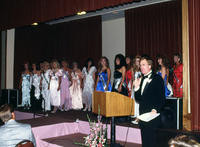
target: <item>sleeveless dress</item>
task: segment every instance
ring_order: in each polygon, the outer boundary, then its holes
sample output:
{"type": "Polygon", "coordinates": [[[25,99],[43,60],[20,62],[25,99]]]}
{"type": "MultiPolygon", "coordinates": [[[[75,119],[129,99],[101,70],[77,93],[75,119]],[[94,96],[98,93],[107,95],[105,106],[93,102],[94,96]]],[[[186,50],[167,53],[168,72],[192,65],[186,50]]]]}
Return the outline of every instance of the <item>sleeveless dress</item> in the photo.
{"type": "MultiPolygon", "coordinates": [[[[119,86],[122,81],[122,73],[117,70],[114,72],[114,80],[112,90],[114,92],[118,92],[118,90],[119,86]]],[[[126,96],[128,96],[128,91],[126,83],[126,81],[124,81],[122,85],[122,88],[121,92],[118,93],[125,95],[126,96]]]]}
{"type": "Polygon", "coordinates": [[[183,97],[183,84],[182,86],[183,80],[183,66],[181,63],[180,65],[176,66],[178,67],[174,66],[173,81],[173,91],[174,97],[179,97],[179,98],[183,97]]]}
{"type": "Polygon", "coordinates": [[[29,74],[22,74],[22,106],[30,106],[30,96],[31,82],[31,75],[29,74]]]}
{"type": "MultiPolygon", "coordinates": [[[[50,92],[48,88],[49,88],[50,77],[49,73],[50,75],[50,70],[48,70],[41,75],[42,79],[42,97],[44,98],[45,102],[45,109],[46,111],[50,111],[51,110],[50,97],[50,92]]],[[[44,108],[44,100],[42,103],[42,108],[44,108]]]]}
{"type": "MultiPolygon", "coordinates": [[[[96,91],[100,91],[105,92],[106,86],[107,86],[108,76],[107,72],[100,72],[99,74],[98,72],[99,80],[97,84],[96,91]]],[[[107,91],[111,91],[112,89],[111,83],[110,81],[107,89],[107,91]]]]}
{"type": "MultiPolygon", "coordinates": [[[[168,97],[171,93],[167,86],[167,75],[165,75],[164,80],[165,93],[165,97],[168,97]]],[[[162,73],[160,72],[158,72],[158,76],[159,74],[162,78],[162,73]]]]}
{"type": "Polygon", "coordinates": [[[57,106],[60,106],[60,90],[57,90],[59,85],[59,78],[61,75],[60,70],[55,73],[52,71],[50,73],[51,78],[50,83],[50,90],[49,88],[50,92],[50,97],[51,105],[59,107],[57,106]]]}
{"type": "Polygon", "coordinates": [[[34,87],[34,96],[37,100],[40,99],[40,84],[41,76],[37,74],[33,74],[32,79],[32,84],[34,87]]]}
{"type": "Polygon", "coordinates": [[[133,71],[129,70],[127,71],[126,72],[126,83],[128,92],[128,96],[131,97],[132,85],[132,72],[133,71]]]}
{"type": "Polygon", "coordinates": [[[84,79],[84,81],[83,96],[82,94],[83,99],[83,103],[85,104],[89,104],[90,107],[92,104],[92,96],[94,89],[94,85],[95,83],[93,79],[93,75],[96,71],[96,70],[95,66],[92,66],[88,72],[85,66],[82,71],[85,81],[84,79]]]}
{"type": "Polygon", "coordinates": [[[69,88],[70,86],[69,75],[68,71],[62,70],[61,73],[62,71],[62,75],[61,86],[60,84],[61,88],[60,92],[61,96],[61,102],[60,106],[63,106],[64,104],[64,110],[67,111],[71,109],[72,107],[71,97],[69,88]]]}
{"type": "Polygon", "coordinates": [[[72,109],[79,110],[83,108],[82,99],[82,92],[80,80],[78,74],[79,73],[74,72],[76,73],[72,72],[71,77],[72,75],[72,86],[70,88],[70,92],[72,100],[72,109]]]}

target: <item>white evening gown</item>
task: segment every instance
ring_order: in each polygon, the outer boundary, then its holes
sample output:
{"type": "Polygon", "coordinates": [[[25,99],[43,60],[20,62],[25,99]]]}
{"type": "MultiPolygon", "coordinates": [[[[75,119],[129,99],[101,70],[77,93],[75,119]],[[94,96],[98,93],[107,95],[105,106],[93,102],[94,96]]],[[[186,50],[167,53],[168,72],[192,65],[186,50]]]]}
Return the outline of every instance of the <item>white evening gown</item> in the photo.
{"type": "MultiPolygon", "coordinates": [[[[47,88],[49,88],[50,76],[50,70],[48,70],[41,75],[42,79],[42,95],[45,101],[45,109],[46,111],[50,111],[51,110],[50,95],[50,90],[47,88]]],[[[42,108],[44,108],[44,100],[42,103],[42,108]]]]}
{"type": "Polygon", "coordinates": [[[84,79],[84,85],[82,97],[83,97],[83,103],[89,105],[91,108],[92,102],[92,96],[94,89],[94,84],[93,75],[96,71],[96,70],[95,66],[92,66],[88,72],[85,66],[82,71],[85,81],[84,79]]]}
{"type": "Polygon", "coordinates": [[[35,91],[34,95],[37,100],[40,99],[40,86],[41,76],[37,74],[33,74],[32,79],[32,85],[33,85],[35,89],[34,93],[35,91]]]}
{"type": "Polygon", "coordinates": [[[72,77],[72,84],[70,88],[70,92],[72,100],[72,109],[79,110],[83,108],[82,99],[82,92],[80,80],[78,74],[79,73],[74,72],[73,71],[71,75],[72,77]]]}
{"type": "Polygon", "coordinates": [[[55,73],[52,71],[50,73],[51,78],[50,83],[50,90],[49,88],[50,92],[50,101],[52,106],[58,106],[56,107],[60,106],[60,90],[57,90],[59,85],[59,77],[61,76],[61,72],[59,71],[55,73]]]}

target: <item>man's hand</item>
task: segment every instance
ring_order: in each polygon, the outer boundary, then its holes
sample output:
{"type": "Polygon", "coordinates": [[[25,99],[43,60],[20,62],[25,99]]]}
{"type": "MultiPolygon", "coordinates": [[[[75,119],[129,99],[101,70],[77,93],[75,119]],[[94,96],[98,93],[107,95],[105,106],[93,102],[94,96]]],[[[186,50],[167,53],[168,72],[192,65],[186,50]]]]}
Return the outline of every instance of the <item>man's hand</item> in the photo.
{"type": "Polygon", "coordinates": [[[152,108],[151,113],[156,114],[157,112],[157,110],[153,109],[152,108]]]}
{"type": "Polygon", "coordinates": [[[137,89],[139,89],[141,81],[141,78],[136,78],[138,79],[135,79],[133,83],[135,91],[137,89]]]}

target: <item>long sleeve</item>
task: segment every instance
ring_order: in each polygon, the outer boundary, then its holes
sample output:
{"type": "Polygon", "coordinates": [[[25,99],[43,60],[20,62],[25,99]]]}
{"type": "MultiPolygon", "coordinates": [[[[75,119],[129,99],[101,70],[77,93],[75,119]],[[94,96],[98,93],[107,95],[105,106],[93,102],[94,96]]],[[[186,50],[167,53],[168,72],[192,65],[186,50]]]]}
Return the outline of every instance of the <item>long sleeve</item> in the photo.
{"type": "Polygon", "coordinates": [[[158,77],[156,80],[154,88],[154,95],[155,93],[154,98],[155,99],[154,102],[156,103],[153,103],[153,107],[155,108],[152,108],[157,110],[157,112],[161,112],[160,111],[163,106],[165,102],[165,94],[164,81],[160,78],[158,77]]]}

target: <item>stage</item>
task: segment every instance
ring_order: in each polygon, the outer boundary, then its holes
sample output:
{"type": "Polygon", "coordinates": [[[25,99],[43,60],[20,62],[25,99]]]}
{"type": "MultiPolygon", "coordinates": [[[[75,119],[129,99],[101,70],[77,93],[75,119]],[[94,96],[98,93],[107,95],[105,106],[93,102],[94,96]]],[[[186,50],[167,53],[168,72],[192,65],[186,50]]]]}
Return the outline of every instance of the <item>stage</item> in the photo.
{"type": "MultiPolygon", "coordinates": [[[[59,111],[54,114],[49,113],[48,117],[41,116],[37,116],[33,118],[33,112],[25,112],[22,110],[15,111],[16,116],[16,120],[23,123],[27,123],[31,125],[35,136],[37,141],[37,147],[59,147],[64,146],[71,147],[79,145],[75,145],[75,142],[83,143],[83,138],[89,134],[89,124],[87,118],[87,113],[91,120],[97,120],[97,115],[90,112],[77,111],[73,110],[74,111],[63,112],[59,111]]],[[[141,137],[140,130],[137,125],[134,125],[129,122],[125,122],[121,123],[117,123],[116,132],[116,140],[122,145],[126,147],[141,147],[141,137]],[[127,143],[125,143],[127,139],[127,143]]],[[[159,129],[157,132],[158,139],[157,137],[158,146],[168,147],[168,141],[175,136],[180,134],[184,134],[194,136],[198,141],[200,138],[200,132],[190,132],[181,130],[169,129],[159,129]]],[[[110,125],[108,125],[108,139],[110,139],[110,125]]],[[[109,120],[103,119],[103,123],[109,123],[109,120]]]]}
{"type": "MultiPolygon", "coordinates": [[[[37,144],[37,147],[44,147],[48,146],[49,147],[73,146],[77,146],[79,145],[75,145],[75,142],[83,143],[84,141],[83,137],[87,136],[88,133],[89,135],[89,124],[87,120],[87,114],[88,114],[91,120],[97,120],[97,115],[93,114],[89,112],[77,111],[72,110],[74,111],[63,112],[59,111],[55,114],[51,114],[50,113],[48,117],[42,116],[37,116],[33,119],[33,113],[29,112],[24,112],[17,110],[19,111],[15,111],[16,116],[16,120],[23,123],[27,123],[31,125],[32,127],[33,132],[35,136],[37,144]]],[[[141,147],[141,139],[140,130],[137,126],[127,122],[125,123],[121,123],[116,126],[116,140],[122,145],[127,147],[132,146],[137,147],[141,147]]],[[[110,126],[108,123],[108,139],[110,139],[110,126]]],[[[109,121],[104,118],[102,122],[108,122],[109,124],[109,121]]]]}

